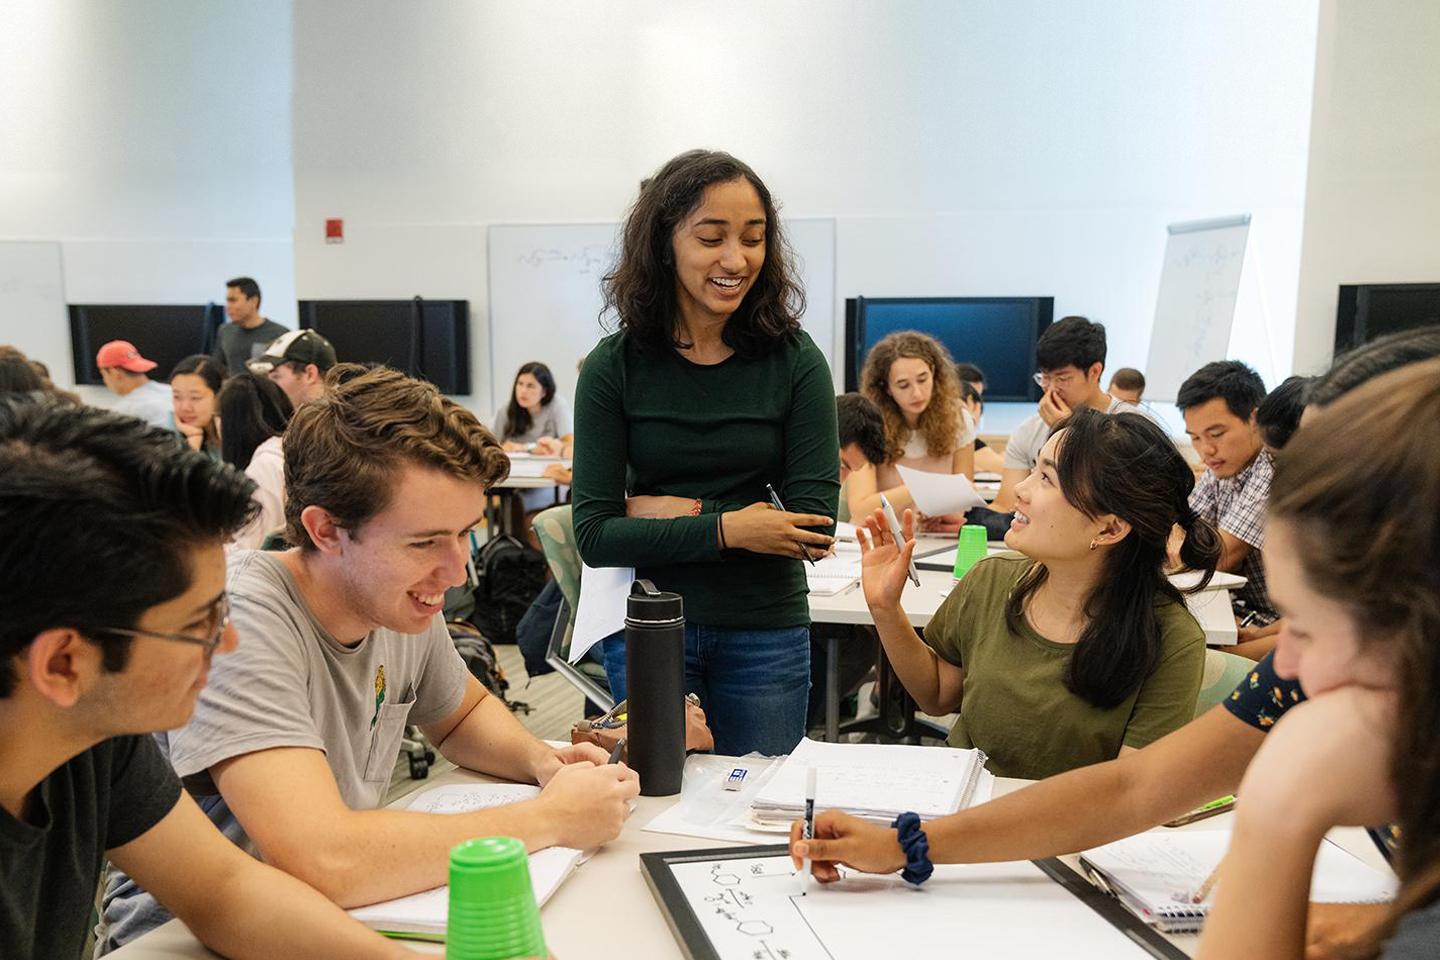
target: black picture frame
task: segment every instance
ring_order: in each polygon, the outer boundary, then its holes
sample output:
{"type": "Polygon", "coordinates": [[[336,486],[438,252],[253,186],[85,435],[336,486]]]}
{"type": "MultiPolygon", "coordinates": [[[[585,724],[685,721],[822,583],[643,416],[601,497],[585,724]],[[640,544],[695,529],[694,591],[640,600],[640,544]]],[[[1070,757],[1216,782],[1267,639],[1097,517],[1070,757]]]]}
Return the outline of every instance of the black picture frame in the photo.
{"type": "MultiPolygon", "coordinates": [[[[686,960],[724,960],[715,949],[670,868],[676,864],[784,856],[789,852],[786,844],[697,849],[646,853],[640,854],[641,872],[686,960]]],[[[1040,870],[1157,960],[1188,960],[1188,955],[1148,926],[1114,898],[1104,893],[1058,858],[1031,861],[1040,870]]]]}

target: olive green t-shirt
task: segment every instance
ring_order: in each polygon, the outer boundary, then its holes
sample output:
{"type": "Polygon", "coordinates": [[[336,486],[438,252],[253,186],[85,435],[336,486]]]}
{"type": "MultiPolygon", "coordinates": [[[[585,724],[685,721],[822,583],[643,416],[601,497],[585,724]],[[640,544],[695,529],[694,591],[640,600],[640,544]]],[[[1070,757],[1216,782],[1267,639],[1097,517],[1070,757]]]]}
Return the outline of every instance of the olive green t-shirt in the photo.
{"type": "Polygon", "coordinates": [[[1067,690],[1064,680],[1074,646],[1046,640],[1023,620],[1019,633],[1012,632],[1005,618],[1005,606],[1016,584],[1034,563],[1030,558],[1002,555],[980,561],[955,587],[925,630],[925,640],[939,656],[965,671],[959,717],[947,741],[954,747],[983,749],[989,757],[988,767],[996,776],[1038,779],[1116,757],[1122,745],[1140,748],[1179,728],[1193,717],[1203,670],[1205,647],[1203,631],[1184,605],[1165,600],[1154,608],[1161,625],[1161,655],[1158,665],[1137,691],[1112,709],[1099,709],[1067,690]]]}

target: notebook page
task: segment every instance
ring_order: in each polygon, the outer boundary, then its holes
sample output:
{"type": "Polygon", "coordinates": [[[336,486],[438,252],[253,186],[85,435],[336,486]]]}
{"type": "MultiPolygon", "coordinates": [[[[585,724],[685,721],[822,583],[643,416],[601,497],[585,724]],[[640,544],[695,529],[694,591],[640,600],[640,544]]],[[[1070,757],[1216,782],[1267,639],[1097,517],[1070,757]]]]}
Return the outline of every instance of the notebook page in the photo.
{"type": "Polygon", "coordinates": [[[818,808],[840,807],[851,810],[901,811],[910,810],[932,817],[956,811],[978,756],[976,752],[946,748],[873,744],[832,744],[806,739],[801,741],[756,798],[757,805],[789,807],[803,805],[807,767],[817,768],[816,803],[818,808]]]}
{"type": "MultiPolygon", "coordinates": [[[[1174,894],[1197,888],[1220,862],[1229,846],[1230,834],[1228,830],[1202,830],[1177,833],[1143,833],[1084,853],[1085,860],[1158,914],[1179,907],[1174,894]]],[[[1347,903],[1381,903],[1394,898],[1396,879],[1372,868],[1328,840],[1321,845],[1312,879],[1311,899],[1318,902],[1347,903]]]]}

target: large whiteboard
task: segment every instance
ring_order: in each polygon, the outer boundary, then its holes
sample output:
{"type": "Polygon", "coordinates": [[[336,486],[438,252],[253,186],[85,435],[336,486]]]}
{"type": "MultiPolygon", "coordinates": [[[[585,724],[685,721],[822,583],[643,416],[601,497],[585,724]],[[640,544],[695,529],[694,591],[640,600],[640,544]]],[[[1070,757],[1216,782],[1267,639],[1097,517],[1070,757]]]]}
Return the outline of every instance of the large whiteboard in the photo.
{"type": "Polygon", "coordinates": [[[1170,224],[1145,372],[1147,381],[1146,398],[1152,401],[1173,401],[1184,379],[1206,363],[1227,358],[1250,223],[1249,214],[1230,218],[1170,224]]]}
{"type": "MultiPolygon", "coordinates": [[[[534,359],[546,363],[554,373],[560,394],[573,400],[578,363],[600,338],[613,330],[613,318],[602,324],[600,280],[614,262],[619,224],[492,225],[488,231],[489,304],[491,409],[496,410],[507,403],[516,369],[534,359]]],[[[808,306],[801,321],[834,370],[835,310],[835,222],[830,219],[796,219],[783,223],[796,253],[808,306]]]]}

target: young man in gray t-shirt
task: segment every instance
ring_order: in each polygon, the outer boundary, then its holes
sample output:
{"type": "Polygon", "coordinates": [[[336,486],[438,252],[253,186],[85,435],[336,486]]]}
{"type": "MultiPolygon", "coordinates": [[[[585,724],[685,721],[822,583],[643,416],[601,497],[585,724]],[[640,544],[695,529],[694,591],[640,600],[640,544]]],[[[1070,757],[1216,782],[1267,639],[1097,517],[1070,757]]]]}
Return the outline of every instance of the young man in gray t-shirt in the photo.
{"type": "MultiPolygon", "coordinates": [[[[383,367],[362,374],[351,366],[323,397],[299,409],[285,434],[288,538],[301,546],[283,553],[243,553],[232,559],[227,580],[240,647],[213,671],[190,724],[168,735],[171,760],[187,786],[230,837],[347,907],[394,898],[445,884],[449,849],[469,836],[516,835],[532,850],[555,844],[587,849],[617,836],[639,785],[634,773],[591,744],[553,749],[526,732],[505,706],[470,675],[449,640],[441,612],[445,590],[465,582],[470,530],[483,515],[486,488],[506,475],[509,460],[474,415],[440,395],[433,387],[383,367]],[[418,724],[441,753],[459,766],[543,787],[538,799],[467,814],[439,815],[380,809],[406,723],[418,724]]],[[[112,941],[125,942],[164,918],[123,876],[107,889],[105,911],[112,941]]]]}

